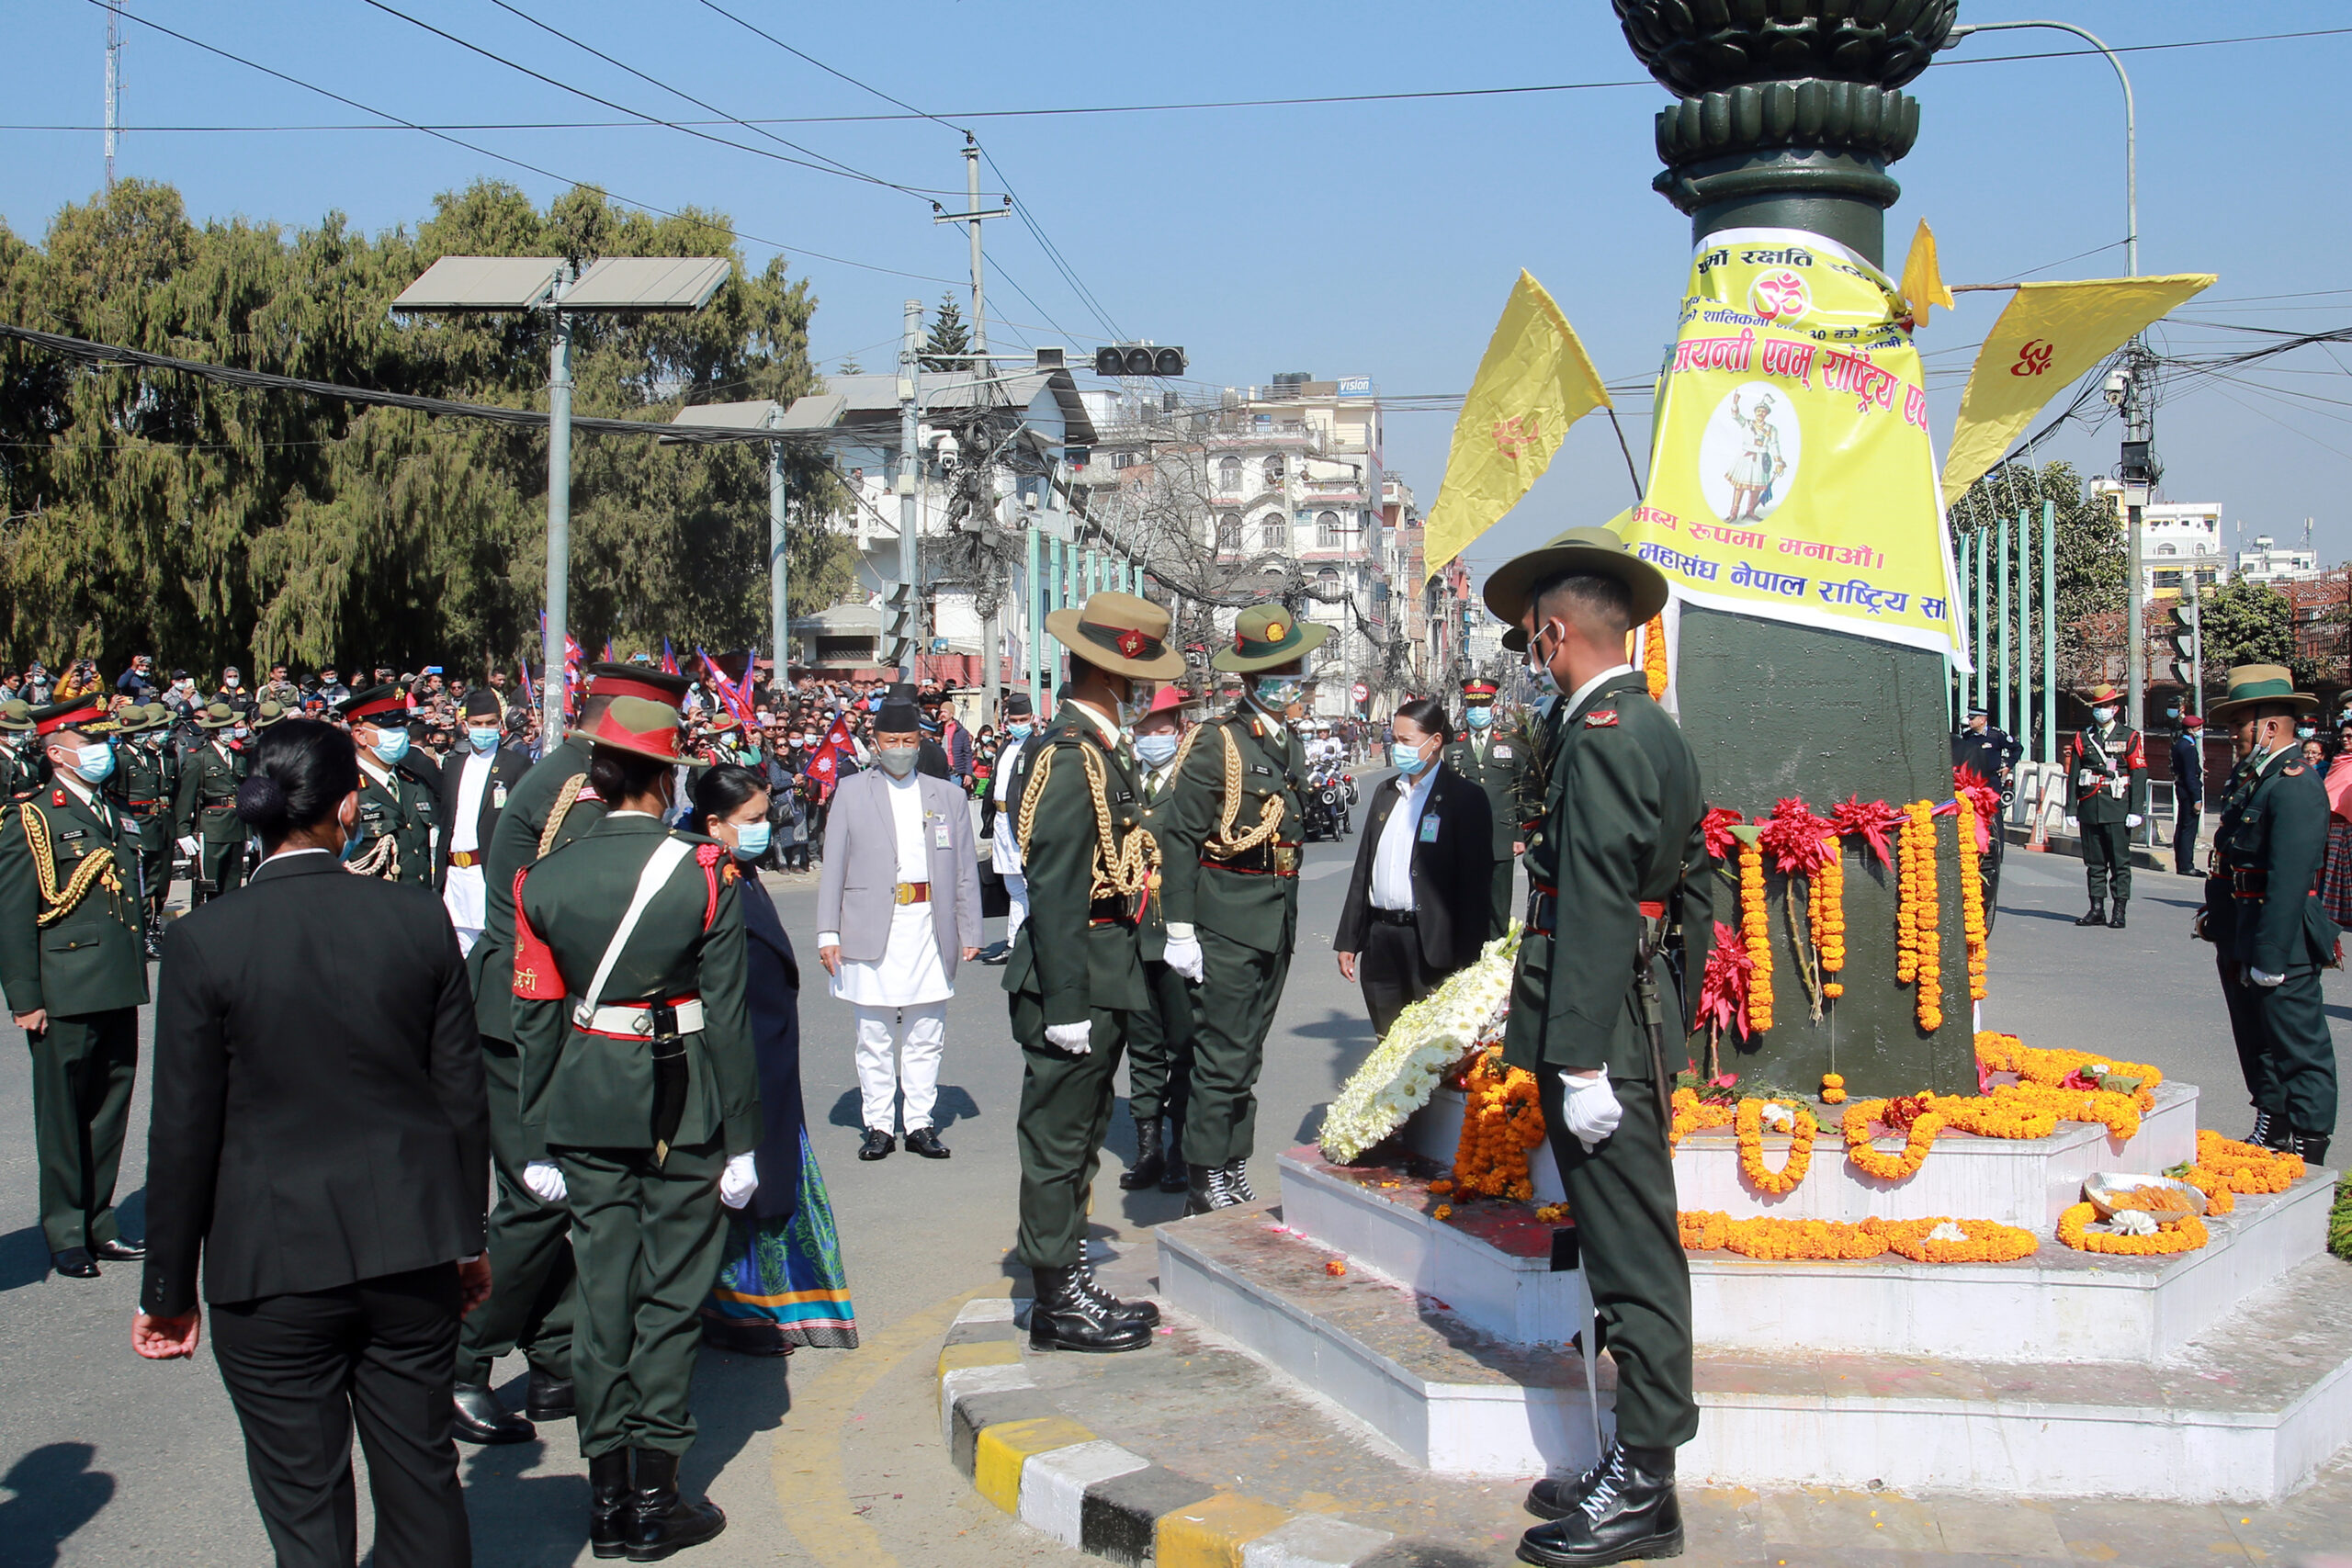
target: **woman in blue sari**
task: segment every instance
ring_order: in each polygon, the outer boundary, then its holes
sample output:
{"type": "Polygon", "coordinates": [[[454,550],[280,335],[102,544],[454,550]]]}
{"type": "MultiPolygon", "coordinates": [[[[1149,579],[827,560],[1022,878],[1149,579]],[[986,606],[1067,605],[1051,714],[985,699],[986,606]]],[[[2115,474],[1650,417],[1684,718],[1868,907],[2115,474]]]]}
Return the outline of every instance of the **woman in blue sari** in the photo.
{"type": "Polygon", "coordinates": [[[799,1072],[798,974],[795,954],[773,901],[752,867],[768,848],[770,796],[763,780],[749,769],[730,764],[709,768],[693,784],[694,829],[729,846],[742,874],[739,885],[748,936],[748,988],[764,1129],[755,1159],[760,1185],[744,1211],[730,1211],[725,1262],[701,1312],[705,1342],[738,1353],[783,1355],[801,1347],[852,1348],[858,1343],[854,1308],[842,1269],[832,1213],[807,1134],[799,1072]]]}

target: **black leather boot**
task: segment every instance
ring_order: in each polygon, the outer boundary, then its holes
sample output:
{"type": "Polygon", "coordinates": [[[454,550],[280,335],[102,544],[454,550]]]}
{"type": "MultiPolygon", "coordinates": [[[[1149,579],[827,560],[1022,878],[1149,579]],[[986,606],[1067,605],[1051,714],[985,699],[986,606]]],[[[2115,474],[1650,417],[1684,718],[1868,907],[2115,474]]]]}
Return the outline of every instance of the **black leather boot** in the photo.
{"type": "Polygon", "coordinates": [[[2120,930],[2125,929],[2126,923],[2125,908],[2128,899],[2121,896],[2118,896],[2113,902],[2112,911],[2107,923],[2110,929],[2120,930]]]}
{"type": "Polygon", "coordinates": [[[2275,1138],[2278,1130],[2267,1110],[2256,1107],[2254,1127],[2244,1141],[2254,1147],[2273,1148],[2278,1146],[2275,1138]]]}
{"type": "Polygon", "coordinates": [[[453,1388],[455,1413],[452,1434],[460,1441],[481,1445],[511,1444],[533,1440],[537,1433],[531,1422],[522,1415],[505,1408],[487,1383],[457,1382],[453,1388]]]}
{"type": "Polygon", "coordinates": [[[630,1501],[630,1450],[624,1448],[589,1459],[589,1474],[592,1489],[590,1543],[596,1558],[619,1558],[626,1552],[630,1501]]]}
{"type": "Polygon", "coordinates": [[[1073,1288],[1109,1308],[1117,1317],[1149,1327],[1159,1326],[1160,1316],[1157,1304],[1148,1300],[1126,1301],[1116,1297],[1105,1289],[1092,1273],[1091,1263],[1082,1262],[1073,1268],[1073,1288]]]}
{"type": "Polygon", "coordinates": [[[1236,1203],[1255,1202],[1256,1195],[1248,1183],[1245,1156],[1235,1158],[1225,1167],[1223,1172],[1227,1187],[1236,1203]]]}
{"type": "Polygon", "coordinates": [[[2330,1141],[2329,1134],[2297,1134],[2292,1138],[2293,1151],[2301,1156],[2312,1168],[2324,1166],[2330,1141]]]}
{"type": "Polygon", "coordinates": [[[1164,1141],[1165,1161],[1158,1184],[1159,1191],[1173,1194],[1186,1191],[1190,1186],[1189,1169],[1182,1153],[1182,1126],[1170,1118],[1167,1123],[1164,1141]]]}
{"type": "Polygon", "coordinates": [[[724,1513],[706,1500],[686,1501],[679,1496],[676,1482],[679,1457],[660,1450],[634,1449],[634,1485],[630,1495],[626,1556],[632,1562],[653,1562],[715,1538],[725,1529],[724,1513]]]}
{"type": "Polygon", "coordinates": [[[1546,1476],[1533,1483],[1525,1503],[1528,1511],[1545,1520],[1555,1520],[1577,1509],[1606,1474],[1622,1479],[1624,1453],[1623,1447],[1612,1438],[1593,1465],[1577,1476],[1563,1478],[1546,1476]]]}
{"type": "Polygon", "coordinates": [[[1571,1513],[1526,1531],[1516,1553],[1521,1561],[1545,1568],[1580,1568],[1636,1559],[1650,1560],[1679,1556],[1684,1550],[1684,1536],[1674,1483],[1674,1450],[1625,1446],[1623,1466],[1604,1473],[1571,1513]]]}
{"type": "Polygon", "coordinates": [[[1139,1349],[1148,1346],[1153,1334],[1149,1326],[1119,1314],[1106,1294],[1099,1297],[1081,1290],[1076,1281],[1080,1269],[1069,1267],[1032,1266],[1036,1288],[1030,1316],[1030,1343],[1033,1349],[1109,1353],[1139,1349]]]}
{"type": "Polygon", "coordinates": [[[2094,927],[2106,925],[2105,899],[2096,897],[2091,900],[2088,912],[2075,922],[2077,927],[2094,927]]]}
{"type": "Polygon", "coordinates": [[[1188,1195],[1185,1212],[1187,1216],[1198,1215],[1233,1205],[1238,1201],[1228,1186],[1226,1168],[1193,1165],[1188,1168],[1188,1195]]]}
{"type": "Polygon", "coordinates": [[[529,1374],[525,1413],[532,1422],[572,1419],[575,1414],[575,1404],[572,1382],[534,1368],[529,1374]]]}
{"type": "Polygon", "coordinates": [[[1156,1116],[1148,1118],[1137,1116],[1136,1120],[1137,1148],[1136,1160],[1117,1179],[1121,1190],[1135,1190],[1157,1185],[1166,1164],[1159,1120],[1156,1116]]]}

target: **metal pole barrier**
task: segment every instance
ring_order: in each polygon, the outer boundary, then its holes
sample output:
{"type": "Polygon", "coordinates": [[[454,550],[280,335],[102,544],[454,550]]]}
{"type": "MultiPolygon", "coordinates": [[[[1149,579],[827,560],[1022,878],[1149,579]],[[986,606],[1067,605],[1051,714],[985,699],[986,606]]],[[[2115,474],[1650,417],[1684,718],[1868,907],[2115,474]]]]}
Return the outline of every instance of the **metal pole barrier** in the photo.
{"type": "Polygon", "coordinates": [[[1996,540],[1997,558],[1996,625],[1999,670],[1996,725],[2014,735],[2016,723],[2012,699],[2012,670],[2013,651],[2009,614],[2011,581],[2010,522],[2005,514],[1998,520],[1996,540]]]}
{"type": "Polygon", "coordinates": [[[2052,763],[2058,762],[2056,719],[2058,687],[2056,677],[2056,602],[2054,589],[2054,501],[2045,498],[2042,506],[2041,592],[2044,605],[2041,654],[2045,698],[2042,716],[2043,761],[2052,763]]]}

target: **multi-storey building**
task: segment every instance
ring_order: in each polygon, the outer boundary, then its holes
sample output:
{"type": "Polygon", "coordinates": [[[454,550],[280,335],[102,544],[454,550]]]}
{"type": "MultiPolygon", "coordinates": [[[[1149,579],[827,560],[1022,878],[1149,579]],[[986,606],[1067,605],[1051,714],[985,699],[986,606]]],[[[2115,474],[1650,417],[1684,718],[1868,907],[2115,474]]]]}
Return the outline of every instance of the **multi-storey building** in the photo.
{"type": "Polygon", "coordinates": [[[2250,548],[2240,548],[2236,554],[2236,575],[2244,581],[2272,583],[2315,579],[2321,573],[2316,551],[2307,546],[2293,547],[2278,545],[2269,535],[2256,536],[2250,548]]]}

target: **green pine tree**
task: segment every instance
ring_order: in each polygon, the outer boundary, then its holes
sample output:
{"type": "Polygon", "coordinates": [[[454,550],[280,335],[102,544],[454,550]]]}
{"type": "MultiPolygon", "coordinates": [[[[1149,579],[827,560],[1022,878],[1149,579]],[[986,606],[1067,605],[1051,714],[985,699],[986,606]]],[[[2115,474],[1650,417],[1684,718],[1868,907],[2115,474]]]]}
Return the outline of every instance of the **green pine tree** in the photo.
{"type": "Polygon", "coordinates": [[[971,368],[969,360],[961,356],[970,353],[970,333],[953,293],[945,294],[928,328],[923,355],[918,359],[922,369],[935,371],[966,371],[971,368]]]}

